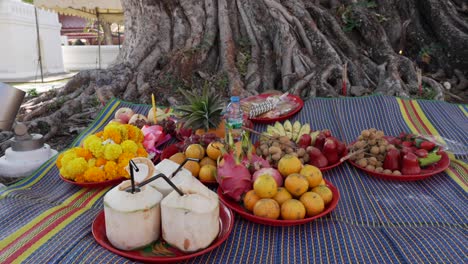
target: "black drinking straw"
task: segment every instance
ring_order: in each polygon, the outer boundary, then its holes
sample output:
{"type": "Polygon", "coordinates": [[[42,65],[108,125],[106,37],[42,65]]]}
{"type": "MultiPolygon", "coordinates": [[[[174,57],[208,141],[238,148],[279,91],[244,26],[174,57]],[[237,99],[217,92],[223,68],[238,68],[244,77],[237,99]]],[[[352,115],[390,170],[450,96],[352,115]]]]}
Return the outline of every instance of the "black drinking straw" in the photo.
{"type": "MultiPolygon", "coordinates": [[[[140,188],[145,185],[161,177],[175,190],[179,193],[180,197],[184,195],[182,191],[175,186],[169,178],[167,178],[167,176],[162,173],[160,173],[156,175],[140,183],[139,183],[137,187],[140,188]]],[[[194,161],[198,162],[199,160],[200,159],[191,158],[187,158],[183,163],[179,165],[179,166],[171,175],[171,177],[175,176],[179,170],[183,167],[186,162],[190,161],[194,161]]],[[[134,184],[133,177],[132,175],[132,194],[133,192],[134,184]]],[[[128,187],[126,191],[130,191],[128,189],[128,187]]]]}
{"type": "Polygon", "coordinates": [[[130,160],[129,163],[130,172],[131,178],[131,186],[132,186],[131,191],[132,195],[135,191],[135,187],[134,174],[134,169],[137,173],[139,170],[139,169],[133,161],[134,160],[130,160]]]}

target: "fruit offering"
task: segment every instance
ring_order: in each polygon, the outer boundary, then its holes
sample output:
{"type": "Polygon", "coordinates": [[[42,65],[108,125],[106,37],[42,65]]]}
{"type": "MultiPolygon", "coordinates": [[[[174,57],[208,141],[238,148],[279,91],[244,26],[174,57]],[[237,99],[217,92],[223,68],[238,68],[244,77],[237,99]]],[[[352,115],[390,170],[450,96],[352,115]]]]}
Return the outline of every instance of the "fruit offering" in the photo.
{"type": "Polygon", "coordinates": [[[242,200],[243,207],[257,217],[272,219],[293,220],[298,220],[315,216],[323,212],[333,199],[333,193],[323,179],[320,169],[311,165],[297,166],[296,156],[286,155],[280,159],[279,164],[285,164],[285,166],[278,167],[278,170],[272,168],[259,170],[254,175],[250,184],[251,188],[243,195],[242,200]]]}
{"type": "MultiPolygon", "coordinates": [[[[177,163],[177,164],[181,164],[187,158],[193,158],[198,160],[198,162],[194,161],[189,161],[185,163],[184,167],[191,172],[194,177],[198,177],[202,182],[216,182],[217,167],[216,169],[217,164],[216,161],[221,155],[221,149],[224,148],[224,144],[220,141],[214,141],[214,139],[205,146],[199,143],[194,143],[186,145],[181,145],[178,152],[172,155],[169,159],[177,163]]],[[[193,138],[187,139],[187,141],[193,140],[193,138]]],[[[201,136],[193,135],[199,138],[201,136]]]]}
{"type": "Polygon", "coordinates": [[[311,131],[309,123],[302,124],[298,121],[291,123],[288,119],[282,124],[277,122],[272,126],[268,126],[266,131],[262,133],[260,140],[260,144],[257,150],[257,154],[262,156],[274,166],[278,166],[278,161],[287,154],[297,157],[302,164],[308,164],[313,165],[319,168],[324,168],[338,163],[342,157],[346,154],[346,145],[336,138],[332,136],[331,131],[327,129],[323,130],[311,131]]]}
{"type": "Polygon", "coordinates": [[[146,125],[148,126],[157,124],[161,125],[164,129],[166,134],[171,134],[175,133],[175,123],[171,118],[174,114],[173,109],[169,108],[163,109],[159,108],[152,108],[148,111],[148,115],[146,116],[142,114],[135,113],[132,108],[126,107],[121,107],[115,112],[114,119],[110,122],[115,122],[123,124],[130,124],[141,128],[146,125]],[[156,109],[156,111],[152,110],[156,109]]]}
{"type": "Polygon", "coordinates": [[[385,136],[384,132],[373,128],[369,129],[363,130],[355,143],[350,148],[350,159],[358,166],[370,171],[391,175],[417,175],[421,173],[421,169],[437,163],[442,157],[439,152],[439,148],[432,142],[416,135],[409,134],[402,132],[398,138],[385,136]]]}

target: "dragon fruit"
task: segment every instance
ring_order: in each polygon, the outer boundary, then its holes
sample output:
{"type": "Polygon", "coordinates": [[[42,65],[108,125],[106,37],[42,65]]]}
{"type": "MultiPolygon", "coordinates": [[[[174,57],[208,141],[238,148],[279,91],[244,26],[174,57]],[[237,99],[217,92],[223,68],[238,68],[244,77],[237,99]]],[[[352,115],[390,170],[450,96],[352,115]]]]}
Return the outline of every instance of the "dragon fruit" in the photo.
{"type": "Polygon", "coordinates": [[[239,160],[235,158],[233,153],[223,153],[223,162],[218,162],[217,175],[217,181],[222,190],[224,194],[232,198],[237,201],[240,201],[243,194],[248,191],[252,189],[251,176],[250,172],[239,160]]]}
{"type": "MultiPolygon", "coordinates": [[[[224,194],[237,201],[240,201],[244,193],[252,189],[251,174],[249,170],[241,161],[243,156],[243,150],[239,153],[238,153],[233,141],[231,133],[227,133],[226,137],[227,145],[226,143],[227,150],[223,148],[221,149],[222,153],[222,162],[218,159],[217,177],[216,178],[218,183],[224,194]]],[[[243,146],[247,143],[248,135],[244,134],[242,140],[243,146]]]]}

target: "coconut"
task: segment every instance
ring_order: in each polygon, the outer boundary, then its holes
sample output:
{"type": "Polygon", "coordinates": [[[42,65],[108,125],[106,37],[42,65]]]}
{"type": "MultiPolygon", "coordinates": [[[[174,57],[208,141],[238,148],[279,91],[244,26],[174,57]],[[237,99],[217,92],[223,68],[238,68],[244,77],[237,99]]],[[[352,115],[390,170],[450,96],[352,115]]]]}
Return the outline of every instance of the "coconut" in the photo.
{"type": "MultiPolygon", "coordinates": [[[[153,163],[150,159],[142,157],[137,157],[132,159],[132,160],[138,168],[138,172],[134,170],[134,177],[135,183],[139,183],[153,176],[154,176],[155,171],[155,167],[153,163]]],[[[125,169],[127,172],[129,176],[130,174],[130,167],[126,165],[125,169]]]]}
{"type": "Polygon", "coordinates": [[[112,245],[117,248],[123,250],[132,250],[149,244],[159,239],[161,220],[160,203],[163,197],[162,194],[153,188],[145,186],[141,187],[139,192],[132,193],[124,190],[126,187],[131,186],[129,179],[110,190],[104,197],[104,205],[106,232],[107,237],[112,245]]]}
{"type": "MultiPolygon", "coordinates": [[[[178,171],[177,174],[172,177],[171,176],[177,169],[180,165],[173,161],[168,159],[164,159],[159,163],[155,166],[155,174],[163,173],[165,175],[177,186],[185,182],[189,183],[195,179],[192,175],[190,171],[184,168],[178,171]]],[[[163,194],[163,197],[165,197],[174,190],[162,177],[148,184],[163,194]]]]}
{"type": "Polygon", "coordinates": [[[176,191],[172,191],[169,195],[164,198],[161,203],[161,213],[162,235],[165,240],[170,244],[185,252],[193,252],[208,247],[218,235],[219,231],[219,202],[217,194],[210,190],[199,181],[194,178],[191,182],[186,181],[176,186],[185,194],[181,197],[176,191]]]}

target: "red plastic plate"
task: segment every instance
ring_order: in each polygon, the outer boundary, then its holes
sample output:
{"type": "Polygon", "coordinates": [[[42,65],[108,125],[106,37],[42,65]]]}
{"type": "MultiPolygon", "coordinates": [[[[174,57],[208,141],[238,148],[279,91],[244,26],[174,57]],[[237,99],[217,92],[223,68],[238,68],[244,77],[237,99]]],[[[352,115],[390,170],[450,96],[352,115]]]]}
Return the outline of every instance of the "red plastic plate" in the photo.
{"type": "Polygon", "coordinates": [[[117,185],[123,181],[127,179],[123,177],[111,180],[109,180],[101,182],[88,182],[82,183],[73,181],[65,178],[61,175],[60,176],[60,177],[62,180],[71,184],[83,187],[92,188],[99,188],[104,187],[113,186],[117,185]]]}
{"type": "Polygon", "coordinates": [[[340,196],[338,189],[333,185],[329,181],[325,180],[326,184],[331,190],[333,194],[333,198],[329,205],[326,206],[325,210],[321,213],[315,216],[306,218],[299,220],[280,220],[270,219],[259,217],[254,215],[250,212],[245,209],[240,203],[233,200],[227,196],[222,193],[221,187],[217,190],[220,200],[224,203],[230,208],[244,218],[251,221],[256,223],[274,226],[288,226],[299,225],[310,222],[314,220],[324,216],[328,214],[335,209],[338,203],[340,196]]]}
{"type": "Polygon", "coordinates": [[[106,235],[105,216],[103,211],[98,214],[92,225],[92,232],[95,239],[101,246],[114,253],[127,258],[139,261],[151,263],[166,263],[183,261],[206,253],[221,245],[228,237],[232,230],[234,223],[234,218],[233,213],[227,206],[220,202],[220,222],[219,220],[220,227],[220,231],[217,238],[212,243],[210,246],[202,250],[196,252],[188,253],[183,252],[173,247],[161,239],[141,249],[129,251],[125,251],[115,248],[109,241],[106,235]]]}
{"type": "MultiPolygon", "coordinates": [[[[343,161],[339,161],[336,163],[325,167],[319,168],[321,172],[324,172],[332,169],[342,164],[343,163],[345,162],[343,161]]],[[[341,155],[340,159],[345,156],[346,156],[348,152],[347,151],[346,149],[343,155],[341,155]]]]}
{"type": "MultiPolygon", "coordinates": [[[[296,102],[298,105],[296,108],[289,112],[284,115],[274,118],[263,118],[257,117],[251,118],[249,119],[253,122],[260,123],[273,123],[273,122],[285,120],[291,117],[297,113],[301,110],[304,104],[303,100],[299,97],[294,95],[289,94],[287,95],[288,99],[288,100],[296,102]]],[[[255,100],[259,98],[264,99],[265,99],[270,96],[275,95],[273,94],[261,94],[255,96],[249,97],[242,100],[242,102],[255,100]]]]}
{"type": "Polygon", "coordinates": [[[442,157],[440,161],[425,168],[421,169],[421,173],[417,175],[390,175],[368,170],[359,166],[354,162],[350,160],[349,161],[351,164],[359,169],[364,171],[368,174],[376,177],[388,180],[407,181],[415,181],[424,179],[439,173],[447,169],[450,164],[450,160],[448,156],[445,152],[441,152],[442,157]]]}
{"type": "MultiPolygon", "coordinates": [[[[442,151],[440,152],[442,157],[440,161],[436,163],[421,169],[421,173],[417,175],[391,175],[377,172],[369,170],[359,166],[352,160],[348,160],[352,165],[359,169],[364,171],[368,174],[374,176],[378,178],[389,180],[406,181],[415,181],[424,179],[439,173],[443,171],[448,168],[450,164],[450,160],[446,152],[442,151]]],[[[395,137],[389,136],[383,137],[388,141],[395,137]]],[[[349,145],[351,146],[357,141],[354,141],[349,145]]]]}

